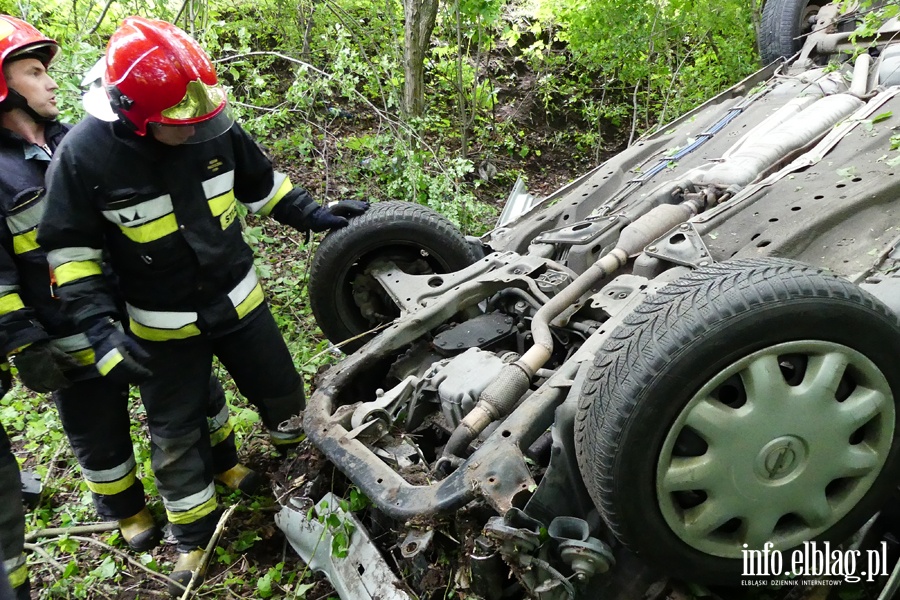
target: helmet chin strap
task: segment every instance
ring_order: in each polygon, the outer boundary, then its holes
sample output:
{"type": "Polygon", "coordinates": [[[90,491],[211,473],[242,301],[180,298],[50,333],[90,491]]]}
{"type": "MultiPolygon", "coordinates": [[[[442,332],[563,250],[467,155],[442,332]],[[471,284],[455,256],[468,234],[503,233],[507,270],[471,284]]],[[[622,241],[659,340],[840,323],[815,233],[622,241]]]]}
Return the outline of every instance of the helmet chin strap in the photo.
{"type": "Polygon", "coordinates": [[[18,108],[22,110],[38,123],[46,123],[55,120],[51,117],[46,117],[39,114],[28,104],[27,99],[14,89],[9,87],[6,99],[0,103],[0,112],[8,112],[18,108]]]}

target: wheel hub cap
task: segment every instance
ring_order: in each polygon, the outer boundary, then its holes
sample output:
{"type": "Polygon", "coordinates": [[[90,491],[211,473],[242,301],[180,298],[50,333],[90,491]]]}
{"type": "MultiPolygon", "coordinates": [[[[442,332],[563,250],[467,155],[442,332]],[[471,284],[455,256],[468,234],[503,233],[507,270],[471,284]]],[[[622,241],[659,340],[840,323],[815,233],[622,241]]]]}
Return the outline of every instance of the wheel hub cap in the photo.
{"type": "Polygon", "coordinates": [[[807,458],[806,444],[799,437],[787,435],[776,438],[764,446],[757,456],[755,463],[755,471],[763,482],[780,482],[791,475],[798,474],[804,468],[807,458]]]}
{"type": "Polygon", "coordinates": [[[684,406],[664,440],[657,467],[657,499],[663,518],[675,534],[689,546],[713,556],[740,558],[745,548],[758,549],[770,541],[776,550],[785,550],[822,535],[849,513],[871,489],[891,451],[896,417],[893,394],[885,375],[869,358],[851,348],[830,342],[810,340],[777,344],[740,359],[711,378],[684,406]]]}

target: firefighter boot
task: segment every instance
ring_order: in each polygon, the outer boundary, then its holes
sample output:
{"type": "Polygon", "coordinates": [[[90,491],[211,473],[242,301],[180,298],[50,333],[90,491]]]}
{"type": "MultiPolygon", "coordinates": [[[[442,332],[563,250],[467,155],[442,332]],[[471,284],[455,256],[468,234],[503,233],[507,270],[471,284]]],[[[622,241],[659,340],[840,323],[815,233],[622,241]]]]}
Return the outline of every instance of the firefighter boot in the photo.
{"type": "Polygon", "coordinates": [[[264,478],[261,474],[239,463],[233,467],[225,471],[215,475],[215,479],[232,490],[237,490],[249,495],[255,494],[262,485],[264,478]]]}
{"type": "Polygon", "coordinates": [[[21,585],[13,588],[14,596],[14,600],[30,600],[31,596],[30,591],[30,583],[27,578],[21,585]]]}
{"type": "Polygon", "coordinates": [[[200,570],[204,549],[198,548],[187,552],[180,552],[172,572],[170,578],[180,585],[170,582],[168,585],[168,592],[173,597],[179,597],[183,595],[184,590],[189,584],[194,573],[197,572],[194,588],[202,582],[205,577],[205,568],[200,570]]]}
{"type": "Polygon", "coordinates": [[[148,509],[144,507],[138,513],[131,517],[117,521],[123,538],[126,542],[133,550],[141,552],[149,550],[156,546],[159,542],[161,538],[161,531],[156,525],[148,509]]]}
{"type": "Polygon", "coordinates": [[[280,423],[275,430],[269,430],[270,440],[278,451],[283,452],[297,447],[306,437],[303,428],[303,413],[301,412],[280,423]]]}

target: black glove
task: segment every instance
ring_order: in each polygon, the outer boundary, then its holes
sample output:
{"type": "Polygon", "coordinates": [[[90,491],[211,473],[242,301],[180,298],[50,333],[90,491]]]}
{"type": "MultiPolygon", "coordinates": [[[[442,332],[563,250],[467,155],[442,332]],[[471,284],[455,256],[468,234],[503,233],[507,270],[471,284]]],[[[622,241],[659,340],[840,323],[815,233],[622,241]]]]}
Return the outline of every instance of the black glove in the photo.
{"type": "Polygon", "coordinates": [[[318,232],[328,231],[341,228],[347,226],[350,218],[363,214],[369,207],[369,203],[364,201],[350,200],[343,200],[327,207],[323,207],[319,206],[310,213],[306,219],[308,227],[311,231],[318,232]]]}
{"type": "Polygon", "coordinates": [[[39,393],[46,393],[70,386],[71,382],[66,376],[64,371],[81,366],[75,359],[46,341],[40,341],[27,346],[22,350],[14,355],[12,359],[21,380],[24,385],[33,391],[39,393]]]}
{"type": "Polygon", "coordinates": [[[94,350],[97,369],[101,375],[114,382],[124,384],[139,383],[150,377],[153,373],[143,365],[150,359],[149,354],[135,341],[127,336],[121,328],[117,326],[113,320],[106,318],[95,323],[85,332],[94,350]]]}

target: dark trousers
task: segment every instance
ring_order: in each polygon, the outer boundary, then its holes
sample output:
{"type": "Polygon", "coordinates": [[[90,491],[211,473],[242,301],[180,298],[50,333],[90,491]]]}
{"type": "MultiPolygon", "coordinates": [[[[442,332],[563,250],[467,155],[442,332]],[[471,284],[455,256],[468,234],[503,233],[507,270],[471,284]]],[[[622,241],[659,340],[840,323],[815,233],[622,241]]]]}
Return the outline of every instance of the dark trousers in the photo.
{"type": "Polygon", "coordinates": [[[21,492],[21,483],[18,465],[12,452],[9,438],[4,428],[0,424],[0,578],[0,599],[15,598],[14,593],[10,588],[10,582],[16,583],[17,592],[27,594],[27,573],[24,566],[24,539],[25,523],[21,492]],[[18,581],[25,577],[24,581],[18,581]]]}
{"type": "Polygon", "coordinates": [[[213,468],[205,406],[208,379],[213,357],[217,357],[231,375],[241,393],[256,406],[266,427],[276,429],[279,423],[300,412],[304,407],[303,385],[286,345],[267,306],[263,304],[247,316],[236,326],[224,331],[212,331],[186,339],[161,342],[139,341],[151,357],[148,366],[154,375],[141,386],[141,397],[147,411],[154,470],[158,489],[164,500],[169,520],[182,552],[206,545],[219,517],[213,481],[213,468]]]}
{"type": "MultiPolygon", "coordinates": [[[[61,418],[62,424],[92,495],[97,512],[103,519],[120,520],[136,515],[145,505],[143,485],[136,475],[136,465],[131,437],[128,388],[111,382],[101,377],[77,381],[70,387],[57,391],[53,397],[61,418]]],[[[204,409],[211,422],[215,420],[224,425],[219,430],[220,436],[212,454],[214,473],[224,472],[238,463],[233,434],[227,421],[228,414],[224,393],[218,381],[207,372],[204,409]]]]}

